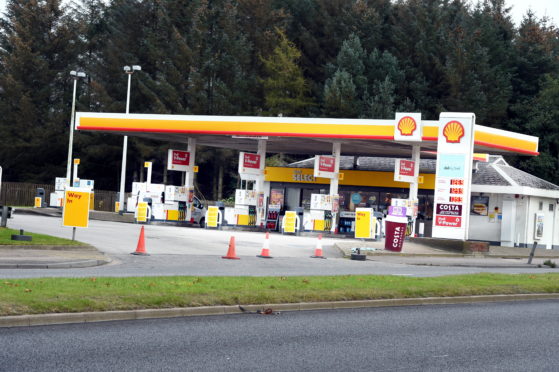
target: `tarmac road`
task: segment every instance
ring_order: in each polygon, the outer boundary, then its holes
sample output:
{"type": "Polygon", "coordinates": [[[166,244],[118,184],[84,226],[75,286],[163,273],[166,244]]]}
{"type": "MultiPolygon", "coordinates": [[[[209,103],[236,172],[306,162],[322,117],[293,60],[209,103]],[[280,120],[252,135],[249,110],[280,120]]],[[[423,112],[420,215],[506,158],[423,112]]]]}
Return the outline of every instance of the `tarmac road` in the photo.
{"type": "MultiPolygon", "coordinates": [[[[373,256],[366,261],[352,261],[341,257],[341,252],[332,246],[334,239],[323,239],[323,250],[328,259],[312,259],[317,239],[312,237],[285,236],[271,233],[270,248],[273,259],[262,259],[255,256],[261,253],[264,234],[251,232],[221,231],[158,225],[146,226],[146,248],[150,257],[129,255],[135,250],[138,241],[140,226],[133,224],[92,220],[88,229],[78,229],[76,238],[92,245],[109,255],[113,260],[112,264],[94,267],[65,269],[0,269],[0,278],[61,277],[175,275],[188,275],[203,276],[212,275],[237,276],[328,275],[369,274],[386,275],[427,276],[453,275],[483,272],[518,273],[530,273],[557,272],[552,269],[524,265],[525,260],[514,260],[473,258],[373,256]],[[241,260],[225,260],[221,258],[227,251],[230,236],[236,236],[236,251],[241,260]]],[[[62,227],[60,218],[30,215],[18,215],[8,223],[11,228],[63,237],[71,237],[71,229],[62,227]]],[[[354,240],[345,238],[345,242],[354,240]]]]}
{"type": "Polygon", "coordinates": [[[0,349],[0,370],[23,371],[94,371],[102,370],[135,371],[413,371],[551,371],[559,369],[559,357],[556,350],[559,339],[555,326],[559,313],[559,300],[501,303],[411,306],[407,307],[285,312],[278,315],[246,314],[80,324],[1,329],[3,345],[0,349]]]}

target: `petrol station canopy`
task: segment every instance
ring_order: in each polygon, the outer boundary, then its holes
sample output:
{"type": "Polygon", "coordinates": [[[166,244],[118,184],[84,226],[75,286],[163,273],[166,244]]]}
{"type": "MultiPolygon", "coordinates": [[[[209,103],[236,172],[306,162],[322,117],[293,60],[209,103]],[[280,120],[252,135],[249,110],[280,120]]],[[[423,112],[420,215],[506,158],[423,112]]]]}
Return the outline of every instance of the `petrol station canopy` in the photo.
{"type": "MultiPolygon", "coordinates": [[[[341,151],[344,155],[409,157],[411,153],[410,143],[394,141],[397,120],[268,117],[172,115],[101,113],[77,112],[76,117],[76,129],[118,134],[186,144],[189,138],[195,138],[197,145],[234,149],[241,151],[255,151],[255,139],[267,139],[267,153],[286,153],[315,155],[332,153],[332,143],[341,143],[341,151]]],[[[516,154],[538,156],[538,137],[531,136],[475,124],[474,133],[474,152],[507,155],[516,154]]],[[[436,157],[439,121],[422,120],[423,131],[420,144],[423,158],[436,157]]]]}

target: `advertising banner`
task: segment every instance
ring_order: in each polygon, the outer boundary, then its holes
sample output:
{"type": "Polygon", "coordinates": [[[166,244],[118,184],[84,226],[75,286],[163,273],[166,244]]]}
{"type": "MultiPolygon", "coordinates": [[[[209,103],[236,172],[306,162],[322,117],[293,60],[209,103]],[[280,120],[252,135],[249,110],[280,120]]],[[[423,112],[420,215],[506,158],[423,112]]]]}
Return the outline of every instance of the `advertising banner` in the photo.
{"type": "Polygon", "coordinates": [[[146,202],[138,202],[136,209],[136,218],[137,222],[147,222],[148,214],[148,203],[146,202]]]}
{"type": "Polygon", "coordinates": [[[414,161],[410,160],[400,159],[396,159],[395,165],[394,176],[394,181],[405,182],[411,183],[415,182],[415,167],[416,165],[414,161]]]}
{"type": "Polygon", "coordinates": [[[286,211],[285,214],[283,227],[283,231],[286,233],[295,233],[296,229],[297,215],[295,211],[286,211]]]}
{"type": "Polygon", "coordinates": [[[185,172],[189,170],[190,164],[190,153],[187,151],[169,149],[168,154],[167,169],[170,170],[181,171],[185,172]]]}
{"type": "Polygon", "coordinates": [[[318,177],[334,179],[338,177],[337,174],[335,156],[328,156],[321,155],[315,156],[314,165],[314,177],[318,177]]]}
{"type": "Polygon", "coordinates": [[[468,228],[470,212],[471,176],[472,168],[475,115],[471,113],[440,113],[439,128],[434,203],[434,212],[432,236],[439,238],[460,239],[465,241],[468,237],[468,228]]]}
{"type": "Polygon", "coordinates": [[[397,252],[401,252],[405,238],[406,232],[407,222],[407,218],[389,216],[385,222],[385,249],[391,251],[397,252]]]}
{"type": "Polygon", "coordinates": [[[90,194],[89,190],[76,188],[68,188],[65,192],[65,199],[63,211],[62,225],[66,227],[74,227],[87,228],[89,220],[90,200],[90,194]]]}
{"type": "Polygon", "coordinates": [[[219,208],[216,206],[209,206],[207,211],[206,218],[206,226],[212,228],[216,228],[218,227],[219,217],[219,208]]]}

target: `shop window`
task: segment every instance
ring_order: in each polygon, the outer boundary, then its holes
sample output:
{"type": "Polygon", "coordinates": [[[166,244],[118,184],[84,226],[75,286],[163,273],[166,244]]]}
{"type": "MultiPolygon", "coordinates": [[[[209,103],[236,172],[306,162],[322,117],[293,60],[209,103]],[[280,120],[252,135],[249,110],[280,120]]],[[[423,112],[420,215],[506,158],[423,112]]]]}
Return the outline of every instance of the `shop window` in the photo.
{"type": "Polygon", "coordinates": [[[553,204],[549,204],[549,212],[553,212],[554,210],[554,205],[553,204]]]}
{"type": "Polygon", "coordinates": [[[543,211],[543,203],[541,200],[539,203],[539,210],[542,211],[543,211]]]}

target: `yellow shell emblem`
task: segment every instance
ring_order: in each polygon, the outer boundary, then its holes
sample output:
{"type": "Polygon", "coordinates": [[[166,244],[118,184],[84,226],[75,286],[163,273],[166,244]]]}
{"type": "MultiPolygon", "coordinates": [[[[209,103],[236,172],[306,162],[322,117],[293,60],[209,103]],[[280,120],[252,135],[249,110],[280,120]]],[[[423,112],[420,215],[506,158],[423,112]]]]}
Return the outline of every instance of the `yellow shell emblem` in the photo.
{"type": "Polygon", "coordinates": [[[462,137],[464,136],[465,132],[463,125],[460,122],[456,121],[449,121],[445,126],[443,130],[443,134],[445,137],[448,143],[459,143],[462,137]]]}
{"type": "Polygon", "coordinates": [[[405,116],[399,120],[397,127],[400,132],[401,136],[411,136],[416,129],[417,127],[416,121],[411,117],[407,116],[405,116]]]}

